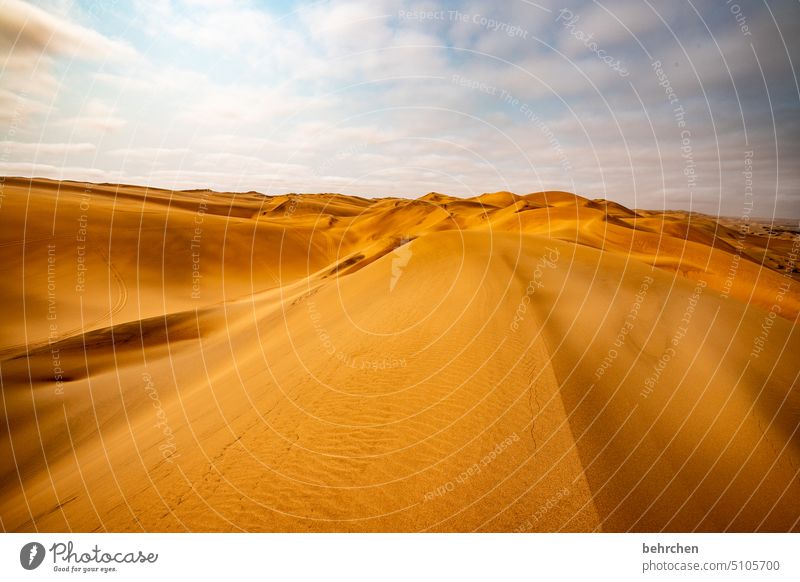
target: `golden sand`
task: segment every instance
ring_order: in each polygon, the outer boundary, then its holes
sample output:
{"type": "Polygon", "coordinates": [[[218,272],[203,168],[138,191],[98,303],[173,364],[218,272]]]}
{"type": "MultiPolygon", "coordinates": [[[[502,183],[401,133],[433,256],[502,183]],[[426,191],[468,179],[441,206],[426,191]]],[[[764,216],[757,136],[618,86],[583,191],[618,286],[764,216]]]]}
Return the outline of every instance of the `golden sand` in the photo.
{"type": "Polygon", "coordinates": [[[677,212],[632,211],[617,204],[554,191],[521,196],[501,191],[466,200],[433,193],[417,200],[321,195],[220,194],[207,191],[175,192],[126,186],[6,179],[0,214],[2,411],[0,517],[6,531],[787,531],[800,529],[800,427],[797,236],[744,232],[707,216],[677,212]]]}

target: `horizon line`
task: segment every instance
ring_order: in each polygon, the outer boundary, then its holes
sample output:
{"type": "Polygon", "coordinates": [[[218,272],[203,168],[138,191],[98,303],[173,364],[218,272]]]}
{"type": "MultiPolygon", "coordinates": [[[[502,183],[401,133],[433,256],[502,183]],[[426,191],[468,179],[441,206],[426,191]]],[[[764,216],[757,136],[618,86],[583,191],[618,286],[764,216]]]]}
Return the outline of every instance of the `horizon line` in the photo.
{"type": "Polygon", "coordinates": [[[800,216],[795,217],[781,216],[741,216],[722,214],[711,214],[695,210],[689,210],[682,208],[657,208],[629,207],[612,199],[606,198],[591,198],[571,191],[554,189],[534,191],[522,194],[506,190],[489,191],[481,193],[471,197],[462,197],[435,191],[430,191],[413,198],[397,196],[367,196],[328,191],[324,192],[288,192],[273,194],[264,193],[258,190],[216,190],[209,188],[193,188],[179,189],[131,183],[117,182],[93,182],[89,180],[58,179],[42,176],[27,177],[23,176],[0,175],[0,200],[3,196],[2,187],[7,180],[16,180],[32,182],[37,181],[46,181],[56,183],[89,184],[94,186],[117,187],[129,187],[180,193],[203,192],[210,192],[215,194],[226,195],[256,194],[263,197],[298,196],[339,196],[355,198],[366,200],[419,200],[431,195],[445,196],[459,200],[473,200],[486,195],[497,194],[508,194],[522,198],[539,194],[555,193],[566,194],[591,202],[602,202],[615,204],[631,211],[663,212],[661,213],[677,212],[720,219],[732,219],[754,221],[794,221],[800,229],[800,216]]]}

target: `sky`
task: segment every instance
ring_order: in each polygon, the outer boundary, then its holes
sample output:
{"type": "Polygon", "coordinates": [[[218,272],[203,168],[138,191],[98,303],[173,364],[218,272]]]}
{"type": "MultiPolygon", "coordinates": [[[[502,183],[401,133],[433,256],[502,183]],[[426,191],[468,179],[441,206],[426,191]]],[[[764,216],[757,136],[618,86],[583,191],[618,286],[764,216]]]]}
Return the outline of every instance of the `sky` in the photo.
{"type": "Polygon", "coordinates": [[[711,0],[406,2],[378,0],[235,2],[222,0],[84,1],[46,0],[34,3],[0,0],[0,175],[136,184],[176,189],[207,188],[224,191],[295,192],[339,192],[353,195],[416,197],[435,191],[463,197],[504,190],[522,193],[563,189],[590,198],[605,198],[639,209],[683,209],[728,216],[800,218],[800,90],[794,65],[800,58],[800,5],[797,1],[711,0]]]}

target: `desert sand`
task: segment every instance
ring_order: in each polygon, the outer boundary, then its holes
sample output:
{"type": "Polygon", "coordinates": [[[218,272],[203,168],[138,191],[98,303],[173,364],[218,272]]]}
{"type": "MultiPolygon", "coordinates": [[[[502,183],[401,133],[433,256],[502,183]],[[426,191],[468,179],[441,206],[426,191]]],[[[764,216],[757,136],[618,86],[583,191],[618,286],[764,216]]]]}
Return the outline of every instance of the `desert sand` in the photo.
{"type": "Polygon", "coordinates": [[[800,350],[798,230],[743,229],[735,222],[687,212],[631,210],[614,203],[557,191],[518,195],[502,191],[464,200],[433,192],[417,200],[320,194],[265,196],[6,178],[1,201],[0,378],[2,382],[0,516],[3,531],[435,531],[800,531],[800,350]]]}

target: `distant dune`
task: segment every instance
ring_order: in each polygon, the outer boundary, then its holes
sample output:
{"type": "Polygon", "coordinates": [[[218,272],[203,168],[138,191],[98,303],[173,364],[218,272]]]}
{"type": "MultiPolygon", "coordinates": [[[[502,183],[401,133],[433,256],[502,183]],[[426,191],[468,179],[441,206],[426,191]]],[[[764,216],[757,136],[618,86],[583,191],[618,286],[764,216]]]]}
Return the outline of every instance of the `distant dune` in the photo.
{"type": "Polygon", "coordinates": [[[419,199],[369,199],[333,194],[263,196],[7,178],[1,202],[0,371],[2,390],[0,517],[6,531],[800,531],[800,326],[798,230],[743,229],[734,221],[681,212],[643,211],[563,192],[492,193],[465,200],[433,192],[419,199]]]}

